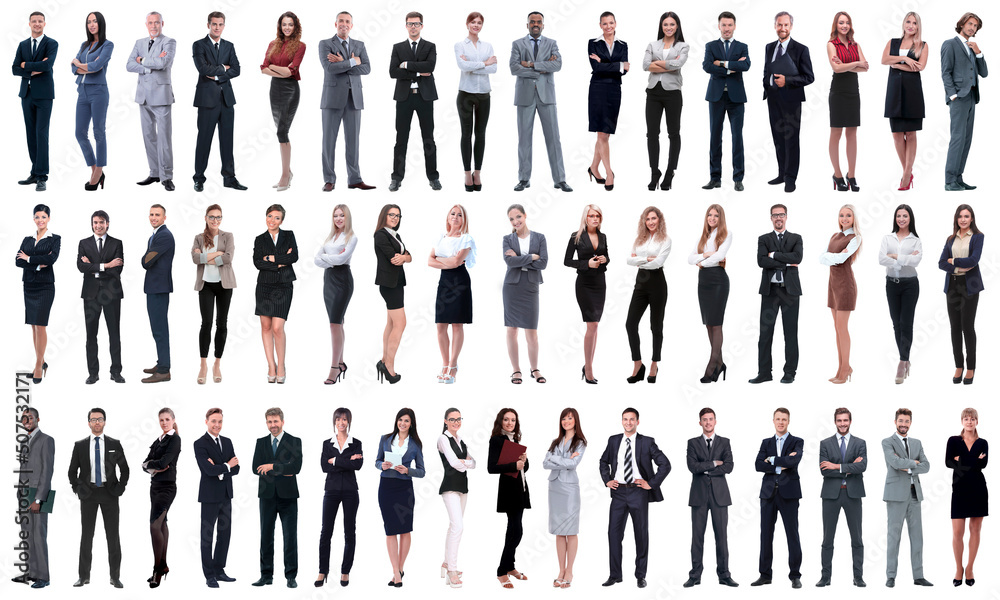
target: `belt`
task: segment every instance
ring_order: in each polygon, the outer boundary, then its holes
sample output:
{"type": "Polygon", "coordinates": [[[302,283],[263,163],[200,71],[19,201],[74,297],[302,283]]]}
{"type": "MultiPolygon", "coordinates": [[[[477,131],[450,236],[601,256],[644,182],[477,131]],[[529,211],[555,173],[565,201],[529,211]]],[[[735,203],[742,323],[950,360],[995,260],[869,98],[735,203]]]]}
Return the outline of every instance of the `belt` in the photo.
{"type": "Polygon", "coordinates": [[[618,488],[640,488],[639,484],[635,483],[619,483],[618,488]]]}
{"type": "Polygon", "coordinates": [[[784,281],[780,282],[773,282],[773,281],[769,283],[774,286],[778,286],[783,288],[786,287],[786,283],[784,281]]]}
{"type": "Polygon", "coordinates": [[[847,489],[847,485],[846,484],[842,484],[840,487],[840,489],[847,489]]]}
{"type": "Polygon", "coordinates": [[[896,277],[886,276],[887,283],[888,282],[890,282],[898,284],[901,282],[901,278],[896,277]]]}

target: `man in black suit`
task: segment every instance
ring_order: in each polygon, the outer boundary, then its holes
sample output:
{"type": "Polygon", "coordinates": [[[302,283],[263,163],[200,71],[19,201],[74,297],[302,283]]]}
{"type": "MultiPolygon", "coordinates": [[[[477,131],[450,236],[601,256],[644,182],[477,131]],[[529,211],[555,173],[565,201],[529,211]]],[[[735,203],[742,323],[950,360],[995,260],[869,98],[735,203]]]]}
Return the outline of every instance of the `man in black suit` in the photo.
{"type": "Polygon", "coordinates": [[[257,440],[252,463],[253,470],[259,476],[258,491],[261,535],[260,554],[260,578],[252,586],[271,585],[274,568],[274,532],[276,518],[280,516],[283,539],[285,577],[289,588],[297,588],[297,499],[299,495],[296,476],[300,471],[302,463],[301,439],[283,432],[283,411],[279,408],[270,408],[264,413],[270,434],[257,440]]]}
{"type": "Polygon", "coordinates": [[[12,67],[13,76],[21,78],[19,94],[25,126],[29,156],[32,163],[31,173],[27,179],[17,181],[21,185],[35,184],[37,191],[46,191],[49,165],[48,132],[54,94],[52,70],[57,54],[58,44],[55,40],[44,35],[45,17],[43,13],[36,11],[29,15],[30,37],[19,44],[17,49],[12,67]]]}
{"type": "Polygon", "coordinates": [[[393,169],[389,190],[393,192],[398,190],[405,173],[406,153],[413,113],[417,114],[423,145],[426,175],[433,190],[441,189],[436,163],[436,147],[433,137],[434,124],[433,102],[438,98],[433,73],[436,63],[436,46],[432,43],[421,39],[420,34],[423,27],[423,15],[418,12],[411,12],[406,15],[407,40],[393,45],[389,69],[390,77],[396,80],[394,95],[396,106],[395,128],[397,133],[393,155],[393,169]]]}
{"type": "Polygon", "coordinates": [[[636,549],[636,562],[635,575],[639,589],[646,587],[646,576],[649,541],[648,530],[648,503],[663,501],[663,495],[660,486],[671,470],[669,459],[658,448],[653,438],[636,433],[639,422],[639,411],[630,407],[623,410],[622,419],[624,433],[611,436],[600,460],[601,478],[610,490],[611,500],[608,529],[610,573],[609,577],[602,585],[606,587],[622,582],[622,541],[627,520],[631,515],[636,549]]]}
{"type": "Polygon", "coordinates": [[[99,367],[97,338],[101,314],[103,312],[108,333],[111,358],[110,378],[117,383],[126,383],[122,376],[120,327],[121,305],[123,294],[121,279],[123,260],[123,246],[122,241],[107,234],[110,218],[104,210],[96,210],[92,216],[92,230],[94,235],[83,239],[78,243],[77,268],[83,275],[83,285],[81,294],[84,304],[88,374],[85,384],[92,384],[99,380],[99,367]]]}
{"type": "Polygon", "coordinates": [[[709,102],[710,120],[710,181],[702,189],[712,189],[721,187],[721,173],[723,124],[727,114],[730,122],[732,145],[733,178],[735,191],[743,191],[744,161],[743,136],[744,109],[747,99],[741,75],[751,67],[747,44],[733,40],[736,20],[734,13],[724,11],[717,17],[721,38],[706,43],[703,70],[711,75],[705,98],[709,102]]]}
{"type": "Polygon", "coordinates": [[[767,100],[770,125],[777,158],[778,176],[767,183],[771,185],[784,184],[784,192],[794,192],[799,168],[799,134],[801,122],[801,106],[805,99],[804,87],[815,81],[808,48],[790,38],[794,18],[787,12],[782,11],[776,15],[774,26],[779,39],[766,45],[763,81],[763,98],[767,100]]]}
{"type": "Polygon", "coordinates": [[[720,584],[738,588],[738,584],[732,579],[728,566],[728,508],[732,503],[726,476],[732,472],[734,464],[730,440],[714,434],[716,416],[713,409],[706,407],[699,412],[699,423],[703,430],[702,435],[689,439],[687,445],[687,466],[692,475],[692,482],[689,495],[692,523],[692,534],[691,553],[692,565],[688,579],[682,587],[692,587],[700,584],[703,567],[704,538],[709,512],[711,515],[716,547],[717,573],[720,584]]]}
{"type": "Polygon", "coordinates": [[[851,538],[854,586],[865,587],[863,576],[864,546],[862,536],[862,499],[865,495],[863,474],[867,467],[867,451],[865,441],[850,434],[851,414],[847,408],[836,408],[835,413],[836,434],[821,441],[819,450],[820,468],[824,479],[821,492],[822,502],[823,536],[821,560],[821,579],[816,585],[821,588],[831,584],[833,547],[840,511],[844,511],[851,538]]]}
{"type": "Polygon", "coordinates": [[[223,421],[223,414],[221,408],[210,408],[206,414],[207,433],[194,442],[194,451],[201,475],[198,500],[201,505],[201,560],[207,586],[211,588],[219,588],[218,582],[236,582],[235,578],[228,576],[225,571],[231,534],[231,523],[233,490],[232,477],[239,473],[239,464],[231,440],[220,435],[223,421]],[[212,547],[217,522],[218,530],[214,553],[212,547]]]}
{"type": "Polygon", "coordinates": [[[198,130],[195,159],[194,190],[201,193],[204,189],[205,173],[208,163],[212,141],[217,127],[219,131],[219,143],[224,187],[240,190],[248,189],[236,179],[233,149],[235,97],[230,80],[240,75],[240,67],[234,46],[230,41],[221,38],[225,25],[225,14],[215,11],[208,15],[208,36],[193,43],[192,51],[194,62],[199,75],[195,91],[194,106],[198,108],[197,126],[198,130]]]}
{"type": "Polygon", "coordinates": [[[775,204],[769,209],[773,231],[760,236],[757,245],[757,262],[762,271],[759,293],[761,297],[760,320],[758,348],[758,374],[748,382],[756,384],[772,380],[772,345],[776,320],[780,310],[785,346],[785,360],[781,383],[793,383],[796,374],[798,359],[797,327],[798,323],[799,301],[802,291],[799,279],[798,266],[802,259],[803,251],[801,235],[786,231],[787,209],[784,204],[775,204]]]}
{"type": "Polygon", "coordinates": [[[779,407],[773,412],[774,436],[763,439],[755,461],[755,470],[764,474],[760,492],[761,526],[759,569],[760,577],[750,585],[757,586],[770,584],[772,580],[773,540],[777,518],[780,513],[785,531],[788,548],[789,576],[793,588],[802,588],[800,571],[802,554],[798,528],[798,515],[799,501],[802,497],[798,467],[802,457],[804,444],[802,439],[791,435],[788,431],[790,413],[787,408],[779,407]]]}
{"type": "Polygon", "coordinates": [[[157,361],[156,366],[142,370],[150,376],[140,380],[144,383],[153,383],[170,380],[170,357],[168,315],[170,293],[172,293],[172,263],[175,247],[173,235],[165,225],[165,208],[159,204],[155,204],[150,207],[149,220],[154,232],[150,237],[141,263],[146,272],[144,280],[144,290],[147,300],[147,310],[152,336],[156,345],[157,361]]]}
{"type": "Polygon", "coordinates": [[[108,545],[108,554],[110,569],[110,583],[116,588],[124,587],[120,580],[121,550],[119,531],[119,498],[125,490],[130,472],[121,443],[117,440],[103,434],[107,415],[102,408],[92,408],[88,414],[88,425],[93,434],[75,443],[69,467],[69,480],[73,490],[81,501],[81,517],[82,527],[79,557],[79,578],[73,585],[78,588],[89,583],[92,560],[92,549],[98,508],[100,508],[108,545]]]}

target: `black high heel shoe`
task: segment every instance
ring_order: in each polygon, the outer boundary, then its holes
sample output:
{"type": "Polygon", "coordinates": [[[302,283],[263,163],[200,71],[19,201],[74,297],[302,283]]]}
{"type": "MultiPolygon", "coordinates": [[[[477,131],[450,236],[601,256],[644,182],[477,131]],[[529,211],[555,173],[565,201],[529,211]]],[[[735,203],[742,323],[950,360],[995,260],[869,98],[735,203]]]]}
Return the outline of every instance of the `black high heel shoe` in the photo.
{"type": "MultiPolygon", "coordinates": [[[[656,382],[657,376],[652,374],[647,377],[647,382],[652,384],[656,382]]],[[[651,366],[650,371],[652,371],[652,367],[651,366]]],[[[657,372],[658,374],[658,369],[657,372]]]]}
{"type": "Polygon", "coordinates": [[[585,373],[585,366],[581,368],[581,379],[585,380],[587,384],[597,384],[599,381],[595,378],[591,380],[592,379],[587,379],[585,373]]]}
{"type": "Polygon", "coordinates": [[[648,185],[648,191],[654,191],[659,183],[662,172],[656,168],[652,168],[651,171],[651,179],[648,185]]]}
{"type": "Polygon", "coordinates": [[[954,384],[958,384],[962,383],[964,374],[964,370],[960,375],[952,378],[953,385],[954,384]]]}
{"type": "Polygon", "coordinates": [[[323,574],[322,578],[314,581],[314,586],[318,588],[323,586],[327,581],[328,580],[328,576],[327,574],[323,574]]]}
{"type": "Polygon", "coordinates": [[[721,374],[724,382],[726,378],[727,365],[723,362],[720,369],[719,367],[713,374],[712,382],[718,381],[719,376],[721,372],[721,374]]]}
{"type": "Polygon", "coordinates": [[[852,177],[847,177],[846,180],[852,192],[859,192],[860,188],[857,183],[856,178],[852,177]]]}
{"type": "Polygon", "coordinates": [[[102,190],[104,188],[105,174],[102,172],[101,176],[96,184],[85,183],[85,191],[96,191],[99,186],[102,190]]]}
{"type": "Polygon", "coordinates": [[[965,385],[969,385],[973,384],[973,381],[974,377],[966,377],[962,379],[962,383],[965,385]]]}
{"type": "MultiPolygon", "coordinates": [[[[604,187],[606,191],[612,191],[614,187],[614,184],[605,184],[604,187]]],[[[610,176],[614,175],[613,171],[610,171],[610,176]]]]}
{"type": "Polygon", "coordinates": [[[633,384],[643,380],[645,376],[646,369],[644,364],[641,364],[639,369],[635,375],[627,377],[627,381],[629,384],[633,384]]]}
{"type": "Polygon", "coordinates": [[[717,378],[717,374],[720,367],[716,367],[711,373],[707,372],[703,377],[699,379],[700,383],[706,384],[714,382],[717,378]]]}
{"type": "Polygon", "coordinates": [[[381,384],[383,379],[388,381],[390,384],[394,384],[398,382],[401,378],[401,374],[391,375],[381,359],[376,366],[379,372],[379,379],[381,384]]]}
{"type": "Polygon", "coordinates": [[[668,170],[663,180],[660,185],[660,189],[663,191],[669,191],[672,187],[672,180],[674,175],[673,171],[668,170]]]}
{"type": "MultiPolygon", "coordinates": [[[[348,369],[347,365],[343,362],[339,362],[338,366],[341,372],[342,377],[346,380],[346,372],[348,369]]],[[[340,376],[338,376],[338,381],[340,378],[340,376]]]]}
{"type": "Polygon", "coordinates": [[[968,578],[964,580],[966,585],[971,587],[972,586],[975,584],[975,578],[969,579],[968,578]]]}
{"type": "MultiPolygon", "coordinates": [[[[350,581],[349,579],[347,580],[340,579],[340,584],[342,587],[346,587],[349,585],[350,581]]],[[[402,574],[401,577],[402,579],[402,574]]]]}
{"type": "Polygon", "coordinates": [[[588,175],[592,181],[595,180],[599,184],[604,184],[606,180],[606,179],[598,177],[597,175],[593,173],[590,167],[588,167],[587,172],[588,170],[588,175]]]}
{"type": "Polygon", "coordinates": [[[956,587],[960,587],[962,584],[962,580],[960,579],[953,579],[953,586],[956,587]]]}
{"type": "Polygon", "coordinates": [[[842,177],[839,178],[835,176],[832,176],[835,191],[847,192],[849,188],[846,180],[842,177]]]}

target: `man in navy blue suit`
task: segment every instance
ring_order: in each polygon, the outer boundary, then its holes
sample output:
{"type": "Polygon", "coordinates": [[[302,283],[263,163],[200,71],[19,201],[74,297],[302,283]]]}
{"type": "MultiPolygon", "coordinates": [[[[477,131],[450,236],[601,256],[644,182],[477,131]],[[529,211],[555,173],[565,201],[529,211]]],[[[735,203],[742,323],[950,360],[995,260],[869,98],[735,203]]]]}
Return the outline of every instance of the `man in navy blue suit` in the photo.
{"type": "Polygon", "coordinates": [[[718,23],[721,37],[706,44],[703,70],[711,75],[705,98],[709,103],[711,137],[710,142],[710,181],[702,189],[712,189],[721,187],[722,136],[724,118],[728,115],[731,129],[734,190],[743,192],[744,162],[743,137],[744,106],[747,99],[741,75],[750,68],[747,45],[733,39],[736,19],[733,13],[726,11],[719,14],[718,23]]]}
{"type": "Polygon", "coordinates": [[[156,345],[157,361],[156,366],[142,370],[150,376],[142,379],[142,383],[153,383],[170,380],[170,358],[168,318],[169,299],[172,292],[172,263],[175,247],[173,235],[164,224],[165,218],[165,208],[159,204],[155,204],[150,207],[149,220],[154,232],[149,239],[141,264],[146,271],[144,283],[144,289],[147,299],[147,310],[152,335],[156,345]]]}
{"type": "Polygon", "coordinates": [[[235,578],[228,576],[225,571],[231,534],[231,525],[233,489],[232,477],[239,473],[239,461],[236,457],[231,439],[220,436],[224,416],[221,408],[210,408],[206,414],[207,433],[194,442],[194,452],[201,475],[198,500],[201,505],[201,560],[207,586],[211,588],[219,588],[218,582],[236,582],[235,578]],[[211,546],[217,523],[218,531],[214,552],[211,546]]]}
{"type": "Polygon", "coordinates": [[[19,94],[25,125],[29,156],[32,163],[31,173],[27,179],[17,181],[21,185],[35,184],[37,192],[46,190],[49,167],[48,134],[54,91],[52,68],[57,54],[58,44],[54,39],[45,36],[43,32],[46,24],[44,14],[38,11],[30,13],[29,20],[31,36],[19,44],[12,66],[13,75],[21,78],[19,94]]]}

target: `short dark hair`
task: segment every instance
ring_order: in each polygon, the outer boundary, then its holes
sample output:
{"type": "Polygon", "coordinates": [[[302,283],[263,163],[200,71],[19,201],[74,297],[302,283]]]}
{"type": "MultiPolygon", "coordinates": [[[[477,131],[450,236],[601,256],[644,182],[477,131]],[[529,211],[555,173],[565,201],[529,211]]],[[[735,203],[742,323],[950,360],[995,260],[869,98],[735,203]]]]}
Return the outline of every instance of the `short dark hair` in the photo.
{"type": "Polygon", "coordinates": [[[411,11],[406,14],[405,18],[408,22],[409,19],[415,18],[421,20],[419,21],[423,21],[423,15],[419,12],[415,11],[411,11]]]}
{"type": "MultiPolygon", "coordinates": [[[[37,421],[40,419],[39,412],[36,408],[32,407],[28,407],[27,409],[26,407],[25,413],[29,412],[34,414],[35,420],[37,421]]],[[[24,413],[22,413],[23,417],[24,413]]]]}
{"type": "Polygon", "coordinates": [[[43,204],[39,204],[34,207],[32,214],[33,215],[38,212],[44,212],[48,216],[50,216],[50,209],[48,205],[43,204]]]}
{"type": "Polygon", "coordinates": [[[162,210],[164,215],[165,215],[166,211],[165,207],[162,205],[157,203],[150,206],[150,209],[157,208],[161,209],[162,210]]]}
{"type": "Polygon", "coordinates": [[[902,415],[910,417],[912,420],[912,411],[907,408],[900,408],[896,410],[894,419],[898,419],[902,415]]]}
{"type": "Polygon", "coordinates": [[[347,419],[348,425],[348,433],[352,422],[352,414],[349,408],[341,407],[335,410],[333,414],[333,420],[335,425],[337,419],[342,416],[347,419]]]}
{"type": "Polygon", "coordinates": [[[336,16],[338,17],[345,14],[352,18],[352,22],[353,20],[353,15],[347,11],[339,11],[336,16]]]}
{"type": "Polygon", "coordinates": [[[637,420],[639,420],[639,411],[633,407],[629,407],[624,410],[623,410],[622,414],[623,418],[625,414],[630,412],[634,414],[635,414],[637,420]]]}
{"type": "Polygon", "coordinates": [[[540,16],[544,19],[544,14],[538,11],[533,11],[528,13],[528,20],[530,20],[530,17],[535,14],[536,14],[540,16]]]}
{"type": "Polygon", "coordinates": [[[982,28],[983,22],[981,18],[977,14],[970,12],[966,12],[959,20],[955,28],[956,32],[960,34],[969,19],[976,19],[978,24],[976,28],[977,33],[982,28]]]}
{"type": "Polygon", "coordinates": [[[88,411],[88,420],[90,415],[91,414],[96,413],[100,413],[106,420],[106,413],[104,409],[97,407],[93,408],[88,411]]]}
{"type": "Polygon", "coordinates": [[[213,407],[215,408],[210,408],[206,413],[206,419],[207,421],[210,417],[210,416],[214,414],[218,414],[222,415],[223,413],[222,409],[221,408],[213,407]]]}
{"type": "Polygon", "coordinates": [[[210,23],[212,19],[216,18],[221,19],[225,22],[226,18],[223,12],[218,11],[214,11],[208,14],[207,23],[210,23]]]}
{"type": "Polygon", "coordinates": [[[276,203],[269,206],[265,212],[265,216],[271,212],[277,211],[281,213],[282,217],[282,221],[285,219],[286,212],[282,205],[276,203]]]}
{"type": "Polygon", "coordinates": [[[718,17],[717,22],[723,19],[732,19],[735,24],[736,20],[735,16],[732,12],[726,11],[722,11],[718,17]]]}
{"type": "Polygon", "coordinates": [[[850,421],[852,421],[852,416],[850,411],[845,407],[841,407],[836,409],[834,415],[835,419],[837,418],[836,417],[842,414],[847,414],[850,421]]]}
{"type": "Polygon", "coordinates": [[[103,219],[106,223],[110,223],[110,219],[108,213],[102,210],[96,210],[92,215],[92,222],[94,218],[99,218],[103,219]]]}
{"type": "Polygon", "coordinates": [[[31,18],[35,16],[39,16],[43,17],[43,21],[45,18],[45,14],[39,11],[35,11],[29,14],[29,22],[31,18]]]}
{"type": "Polygon", "coordinates": [[[790,410],[784,407],[778,407],[774,412],[772,416],[776,415],[778,413],[782,413],[789,417],[790,417],[790,410]]]}
{"type": "Polygon", "coordinates": [[[715,411],[713,409],[709,407],[705,407],[699,411],[699,421],[704,415],[709,414],[715,415],[715,411]]]}
{"type": "Polygon", "coordinates": [[[600,15],[600,19],[603,20],[603,18],[611,16],[614,19],[616,19],[614,14],[610,11],[605,11],[600,15]]]}
{"type": "Polygon", "coordinates": [[[775,208],[780,208],[784,210],[787,216],[788,208],[783,204],[778,203],[780,204],[775,204],[770,207],[770,213],[774,213],[773,212],[775,208]]]}

